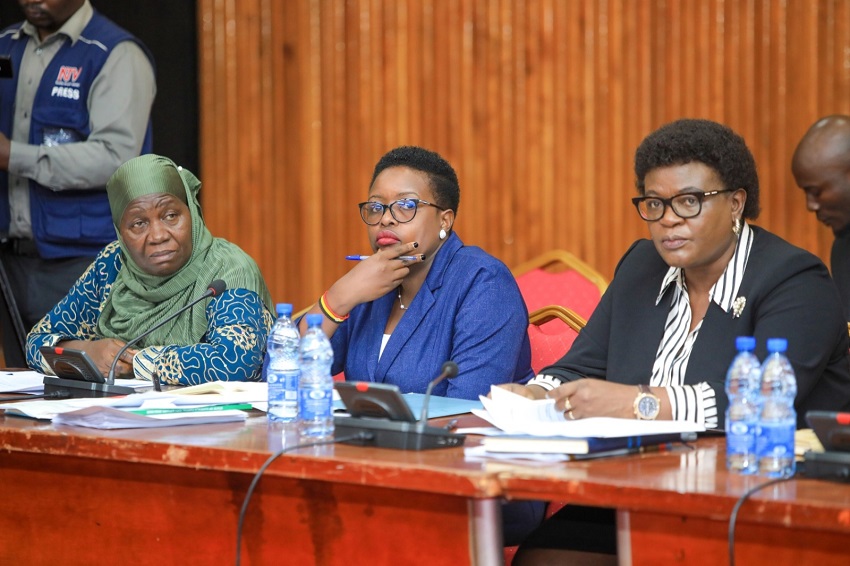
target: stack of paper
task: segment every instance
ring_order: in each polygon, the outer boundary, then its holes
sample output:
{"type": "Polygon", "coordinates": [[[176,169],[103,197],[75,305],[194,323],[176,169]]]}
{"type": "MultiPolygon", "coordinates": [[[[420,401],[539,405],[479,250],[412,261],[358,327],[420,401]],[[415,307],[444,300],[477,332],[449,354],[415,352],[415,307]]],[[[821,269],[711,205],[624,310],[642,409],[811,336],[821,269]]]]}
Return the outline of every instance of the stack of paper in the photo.
{"type": "Polygon", "coordinates": [[[241,421],[246,419],[245,409],[251,409],[251,404],[246,405],[225,405],[191,408],[159,409],[145,409],[134,411],[102,406],[93,406],[56,415],[53,419],[54,424],[77,426],[102,429],[144,428],[241,421]]]}
{"type": "Polygon", "coordinates": [[[0,393],[23,393],[38,394],[43,393],[44,389],[43,383],[44,375],[34,371],[18,371],[14,372],[8,371],[0,372],[0,393]]]}
{"type": "Polygon", "coordinates": [[[663,420],[654,421],[601,417],[570,420],[554,408],[555,399],[532,400],[513,393],[503,388],[493,387],[489,398],[481,397],[484,410],[472,410],[475,414],[497,427],[500,432],[490,431],[482,442],[483,450],[487,452],[520,453],[553,453],[578,455],[589,454],[622,453],[664,443],[696,439],[696,433],[705,430],[703,426],[688,422],[663,420]]]}
{"type": "Polygon", "coordinates": [[[42,400],[23,401],[1,405],[6,414],[48,420],[60,424],[98,428],[130,428],[223,422],[245,419],[246,415],[243,411],[252,409],[255,403],[264,403],[267,397],[265,384],[240,384],[242,385],[189,388],[160,392],[153,391],[121,397],[85,398],[46,401],[42,400]]]}

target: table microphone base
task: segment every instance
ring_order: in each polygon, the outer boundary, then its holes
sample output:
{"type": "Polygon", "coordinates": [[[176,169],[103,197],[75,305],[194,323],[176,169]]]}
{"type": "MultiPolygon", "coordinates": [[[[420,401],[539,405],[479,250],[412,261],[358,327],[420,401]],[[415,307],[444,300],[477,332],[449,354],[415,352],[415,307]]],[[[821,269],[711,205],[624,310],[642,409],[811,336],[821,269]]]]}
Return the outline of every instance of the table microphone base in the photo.
{"type": "Polygon", "coordinates": [[[804,467],[803,476],[810,478],[815,478],[848,482],[850,481],[850,452],[841,452],[835,451],[817,452],[809,450],[804,455],[804,467]]]}
{"type": "Polygon", "coordinates": [[[335,417],[335,437],[340,438],[357,434],[362,432],[370,434],[368,438],[346,441],[347,444],[406,450],[422,450],[461,446],[465,440],[465,435],[454,434],[443,428],[426,426],[422,427],[416,422],[393,421],[386,419],[358,418],[348,417],[335,417]]]}
{"type": "Polygon", "coordinates": [[[44,394],[48,395],[55,392],[67,392],[71,398],[95,398],[133,394],[137,391],[132,387],[112,384],[87,381],[63,378],[52,376],[45,376],[43,381],[44,385],[44,394]]]}

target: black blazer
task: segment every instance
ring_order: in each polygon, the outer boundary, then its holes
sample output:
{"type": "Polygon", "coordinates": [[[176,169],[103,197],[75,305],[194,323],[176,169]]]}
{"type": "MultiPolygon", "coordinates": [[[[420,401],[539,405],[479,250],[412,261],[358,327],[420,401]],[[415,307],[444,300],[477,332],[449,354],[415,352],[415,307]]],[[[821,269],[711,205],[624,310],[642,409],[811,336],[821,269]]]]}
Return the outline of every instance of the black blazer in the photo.
{"type": "MultiPolygon", "coordinates": [[[[720,428],[724,426],[727,398],[724,390],[725,374],[736,352],[735,337],[743,335],[756,336],[758,358],[765,359],[767,338],[783,337],[788,339],[788,356],[795,369],[798,388],[796,403],[799,427],[805,427],[804,415],[809,409],[850,411],[850,374],[848,329],[837,289],[824,264],[815,256],[758,227],[752,227],[754,234],[752,249],[738,295],[746,297],[746,306],[736,319],[711,301],[692,350],[685,377],[685,384],[707,383],[715,390],[720,428]]],[[[668,267],[649,240],[636,241],[620,261],[613,280],[593,314],[568,353],[558,362],[540,371],[567,381],[587,376],[625,384],[648,383],[672,299],[670,286],[657,306],[655,302],[668,267]]]]}

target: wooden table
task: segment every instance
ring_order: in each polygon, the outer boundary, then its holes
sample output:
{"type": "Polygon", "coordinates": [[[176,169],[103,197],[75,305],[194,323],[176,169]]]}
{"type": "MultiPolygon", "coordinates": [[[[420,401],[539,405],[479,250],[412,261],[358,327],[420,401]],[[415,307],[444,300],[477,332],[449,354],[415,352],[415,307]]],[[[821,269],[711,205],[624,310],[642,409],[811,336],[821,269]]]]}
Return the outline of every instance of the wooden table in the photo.
{"type": "MultiPolygon", "coordinates": [[[[112,431],[97,431],[0,415],[0,564],[165,564],[234,564],[238,515],[253,474],[282,443],[280,432],[269,431],[265,416],[255,416],[242,423],[112,431]]],[[[303,449],[281,457],[267,469],[252,499],[244,525],[242,564],[497,564],[502,556],[499,497],[502,493],[496,474],[484,471],[482,464],[465,461],[462,448],[415,452],[338,445],[303,449]]]]}
{"type": "MultiPolygon", "coordinates": [[[[461,448],[416,452],[335,445],[282,455],[265,473],[248,511],[242,544],[242,564],[499,564],[501,557],[499,497],[541,499],[617,508],[622,564],[727,564],[727,529],[731,510],[742,493],[766,480],[726,473],[723,438],[701,439],[693,449],[539,466],[467,461],[461,448]]],[[[281,444],[281,434],[270,433],[264,416],[251,417],[247,422],[144,430],[97,431],[0,416],[0,564],[234,564],[237,517],[252,476],[281,444]]],[[[817,480],[795,479],[757,493],[741,508],[736,531],[737,564],[850,564],[850,485],[817,480]]]]}
{"type": "MultiPolygon", "coordinates": [[[[728,564],[728,528],[731,511],[740,496],[767,479],[727,473],[725,466],[725,439],[716,437],[699,441],[693,451],[683,447],[671,451],[563,464],[542,467],[490,465],[488,469],[501,472],[500,479],[505,493],[514,498],[536,498],[617,509],[620,563],[640,565],[675,564],[728,564]]],[[[735,564],[805,565],[850,564],[850,484],[796,478],[756,493],[744,503],[738,515],[735,536],[735,564]]]]}

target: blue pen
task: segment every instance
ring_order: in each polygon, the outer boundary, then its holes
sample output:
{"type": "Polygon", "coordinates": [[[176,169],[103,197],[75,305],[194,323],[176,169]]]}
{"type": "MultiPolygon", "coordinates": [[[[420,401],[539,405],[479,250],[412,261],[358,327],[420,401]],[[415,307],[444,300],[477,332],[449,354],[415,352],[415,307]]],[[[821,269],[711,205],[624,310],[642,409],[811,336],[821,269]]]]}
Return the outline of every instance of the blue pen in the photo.
{"type": "MultiPolygon", "coordinates": [[[[347,255],[345,259],[353,261],[362,261],[372,256],[366,255],[347,255]]],[[[420,259],[419,256],[400,256],[395,259],[406,261],[411,261],[415,260],[420,259]]]]}

